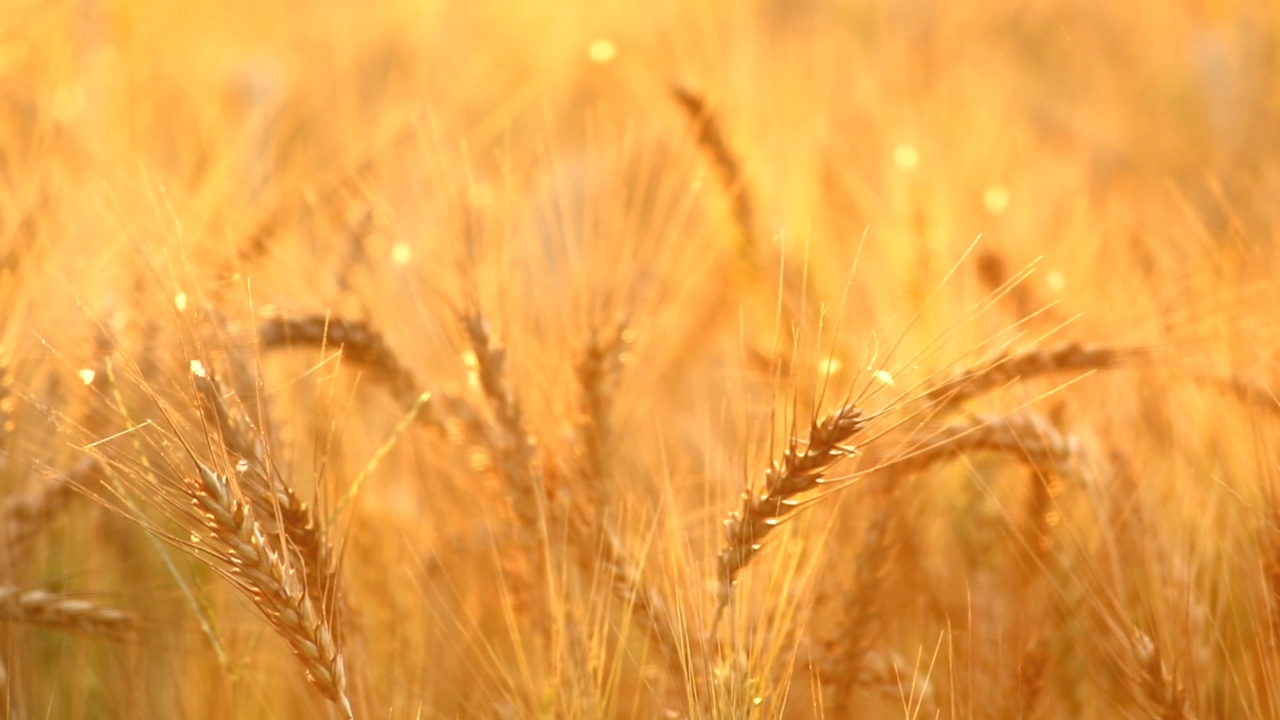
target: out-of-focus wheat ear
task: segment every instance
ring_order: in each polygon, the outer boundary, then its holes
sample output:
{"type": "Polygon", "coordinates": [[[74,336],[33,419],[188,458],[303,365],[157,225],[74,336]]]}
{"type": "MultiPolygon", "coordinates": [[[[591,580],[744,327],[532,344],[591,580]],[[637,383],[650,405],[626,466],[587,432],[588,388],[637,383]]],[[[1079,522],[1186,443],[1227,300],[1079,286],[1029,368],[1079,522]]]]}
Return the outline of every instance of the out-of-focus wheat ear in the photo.
{"type": "Polygon", "coordinates": [[[77,488],[89,486],[100,474],[100,466],[94,458],[85,457],[80,459],[65,473],[57,474],[42,481],[37,488],[25,494],[7,499],[0,507],[0,542],[4,543],[0,550],[0,572],[6,565],[10,566],[23,555],[27,544],[37,536],[57,513],[64,509],[77,493],[77,488]]]}
{"type": "Polygon", "coordinates": [[[754,204],[743,174],[740,162],[723,132],[714,114],[703,96],[688,87],[677,85],[671,88],[671,94],[676,103],[693,124],[699,148],[715,170],[716,177],[731,203],[733,224],[738,235],[738,254],[753,267],[757,267],[760,244],[758,240],[754,204]]]}
{"type": "Polygon", "coordinates": [[[297,317],[268,316],[260,319],[257,328],[261,350],[302,346],[318,347],[327,346],[341,349],[344,359],[357,363],[372,373],[402,405],[411,406],[419,394],[417,384],[412,375],[399,361],[380,333],[367,323],[326,315],[309,315],[297,317]]]}
{"type": "Polygon", "coordinates": [[[725,545],[718,557],[719,584],[718,613],[728,605],[732,587],[739,572],[751,562],[767,537],[798,506],[795,497],[820,487],[826,472],[839,460],[854,453],[856,449],[848,444],[868,423],[861,410],[848,402],[819,421],[814,422],[806,439],[790,438],[786,452],[765,473],[763,493],[750,489],[742,495],[741,506],[725,520],[725,545]]]}
{"type": "Polygon", "coordinates": [[[978,414],[967,420],[954,422],[932,431],[920,433],[907,443],[908,450],[876,468],[900,472],[920,472],[932,465],[968,452],[983,451],[1006,453],[1022,459],[1044,472],[1059,476],[1074,476],[1080,453],[1078,440],[1073,436],[1063,434],[1045,417],[1029,412],[1021,412],[1010,415],[978,414]]]}
{"type": "Polygon", "coordinates": [[[335,632],[341,633],[342,598],[336,596],[338,567],[323,520],[300,498],[270,462],[265,442],[243,411],[228,406],[217,378],[204,365],[193,369],[192,380],[200,400],[199,405],[208,422],[218,429],[218,441],[235,457],[238,484],[269,537],[284,537],[286,549],[301,562],[305,582],[311,597],[320,601],[323,612],[334,620],[335,632]]]}
{"type": "Polygon", "coordinates": [[[546,497],[540,477],[534,470],[536,452],[534,439],[527,430],[520,401],[509,382],[506,349],[494,343],[486,320],[478,309],[463,314],[461,320],[474,354],[474,368],[482,390],[496,418],[499,434],[497,453],[501,470],[508,483],[514,512],[532,541],[542,537],[542,517],[546,497]]]}
{"type": "Polygon", "coordinates": [[[560,501],[552,501],[541,472],[535,468],[536,452],[535,440],[528,432],[519,398],[509,382],[506,349],[494,343],[486,319],[475,306],[461,315],[460,320],[474,356],[466,358],[496,419],[496,431],[489,447],[496,459],[499,472],[506,484],[511,509],[518,527],[516,536],[522,551],[520,557],[504,558],[504,571],[508,576],[509,597],[517,610],[532,617],[532,626],[541,631],[548,627],[549,611],[542,595],[533,591],[543,576],[543,550],[547,548],[549,506],[560,501]]]}
{"type": "Polygon", "coordinates": [[[370,372],[373,378],[386,388],[398,405],[407,412],[416,409],[414,419],[436,429],[449,438],[468,437],[483,446],[488,431],[480,417],[465,399],[446,393],[435,393],[425,402],[420,402],[421,393],[411,372],[403,365],[378,331],[366,322],[337,318],[326,315],[308,315],[297,317],[270,316],[260,319],[257,330],[260,348],[265,351],[297,347],[336,347],[342,350],[344,359],[358,364],[370,372]]]}
{"type": "Polygon", "coordinates": [[[645,579],[641,562],[629,556],[605,511],[611,500],[608,486],[609,460],[612,445],[614,396],[624,364],[623,356],[630,337],[622,323],[605,332],[593,329],[575,369],[579,390],[578,440],[582,457],[580,467],[582,495],[566,498],[552,508],[568,525],[570,543],[584,574],[603,572],[613,590],[652,645],[658,649],[673,679],[681,682],[685,676],[685,656],[699,653],[692,642],[682,642],[676,633],[677,624],[658,589],[645,579]]]}
{"type": "MultiPolygon", "coordinates": [[[[305,584],[298,581],[299,570],[291,565],[288,554],[280,551],[256,520],[251,505],[237,499],[227,479],[192,457],[196,467],[196,477],[186,476],[181,480],[205,527],[209,547],[224,548],[220,564],[223,575],[239,587],[255,604],[263,615],[290,647],[305,669],[308,677],[323,696],[338,706],[347,719],[353,718],[353,712],[347,693],[347,680],[340,633],[335,632],[334,620],[322,611],[318,599],[310,595],[305,584]]],[[[210,549],[206,548],[201,558],[208,560],[210,549]]],[[[220,567],[215,560],[210,566],[220,567]]]]}
{"type": "Polygon", "coordinates": [[[51,592],[42,589],[24,590],[14,586],[0,585],[0,620],[11,623],[36,625],[120,639],[139,628],[138,618],[131,612],[102,606],[76,596],[51,592]]]}
{"type": "Polygon", "coordinates": [[[1051,374],[1107,369],[1145,356],[1145,352],[1139,349],[1092,347],[1077,343],[1069,343],[1047,348],[1035,347],[1021,351],[1002,354],[964,369],[952,377],[927,389],[922,397],[933,405],[938,415],[953,411],[967,401],[1012,383],[1051,374]]]}
{"type": "Polygon", "coordinates": [[[623,357],[628,341],[628,331],[620,324],[606,333],[593,329],[575,371],[580,393],[578,435],[581,448],[584,482],[588,504],[598,515],[608,507],[610,498],[608,490],[610,468],[609,457],[613,440],[613,415],[615,394],[623,368],[623,357]]]}
{"type": "Polygon", "coordinates": [[[1159,647],[1150,635],[1135,628],[1130,643],[1131,663],[1127,673],[1131,689],[1144,704],[1153,717],[1163,720],[1177,720],[1194,718],[1183,684],[1171,667],[1164,661],[1159,647]]]}

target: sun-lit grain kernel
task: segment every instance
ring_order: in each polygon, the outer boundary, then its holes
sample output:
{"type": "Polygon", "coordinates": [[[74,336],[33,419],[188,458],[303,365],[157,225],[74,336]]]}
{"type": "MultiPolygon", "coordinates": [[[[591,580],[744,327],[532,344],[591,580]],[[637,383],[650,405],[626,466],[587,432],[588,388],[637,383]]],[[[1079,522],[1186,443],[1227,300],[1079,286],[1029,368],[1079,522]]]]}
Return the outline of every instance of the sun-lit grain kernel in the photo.
{"type": "Polygon", "coordinates": [[[412,257],[412,252],[411,248],[407,243],[399,242],[392,246],[391,260],[394,265],[401,266],[408,264],[412,257]]]}
{"type": "Polygon", "coordinates": [[[758,706],[762,705],[765,700],[761,697],[757,696],[752,699],[753,705],[758,706]]]}
{"type": "Polygon", "coordinates": [[[188,299],[186,294],[180,291],[174,296],[173,301],[175,307],[180,313],[186,310],[188,306],[188,299]]]}
{"type": "Polygon", "coordinates": [[[893,161],[896,166],[904,170],[912,170],[918,166],[920,159],[919,151],[915,146],[908,144],[902,144],[895,147],[893,151],[893,161]]]}
{"type": "Polygon", "coordinates": [[[189,362],[190,372],[194,375],[202,378],[207,377],[207,370],[201,361],[197,359],[194,359],[189,362]]]}
{"type": "Polygon", "coordinates": [[[78,371],[78,375],[83,384],[87,386],[92,384],[96,376],[96,372],[92,369],[88,368],[83,368],[78,371]]]}
{"type": "Polygon", "coordinates": [[[895,380],[889,372],[883,369],[875,371],[874,376],[876,380],[887,386],[892,386],[895,384],[895,380]]]}
{"type": "Polygon", "coordinates": [[[478,389],[481,387],[479,371],[479,363],[475,353],[470,350],[465,350],[461,352],[461,358],[464,365],[467,369],[468,385],[474,389],[478,389]]]}
{"type": "Polygon", "coordinates": [[[988,212],[994,215],[1002,215],[1009,205],[1010,195],[1007,189],[1000,185],[994,185],[986,189],[983,195],[983,203],[988,212]]]}
{"type": "Polygon", "coordinates": [[[588,56],[591,61],[597,64],[607,64],[616,58],[617,52],[616,45],[611,41],[605,38],[599,38],[591,42],[588,47],[588,56]]]}

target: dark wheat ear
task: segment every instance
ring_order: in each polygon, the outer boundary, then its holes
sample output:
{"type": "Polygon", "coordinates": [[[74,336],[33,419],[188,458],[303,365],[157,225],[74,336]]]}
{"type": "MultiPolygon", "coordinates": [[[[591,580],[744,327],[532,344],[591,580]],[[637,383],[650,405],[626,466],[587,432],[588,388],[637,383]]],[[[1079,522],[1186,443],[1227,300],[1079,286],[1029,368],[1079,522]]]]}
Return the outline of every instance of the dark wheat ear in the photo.
{"type": "Polygon", "coordinates": [[[732,217],[739,241],[738,251],[741,257],[754,261],[760,245],[757,236],[754,203],[744,178],[740,162],[723,132],[718,121],[705,99],[691,88],[678,85],[671,87],[671,97],[693,124],[699,148],[715,170],[717,179],[732,205],[732,217]]]}
{"type": "Polygon", "coordinates": [[[869,424],[861,410],[851,403],[846,403],[821,420],[813,423],[808,438],[802,441],[793,437],[782,457],[766,470],[763,493],[754,495],[749,491],[743,494],[741,507],[725,520],[725,545],[718,558],[720,588],[718,605],[721,610],[728,604],[731,590],[738,574],[760,552],[764,539],[800,504],[793,498],[821,486],[824,475],[837,461],[856,452],[849,443],[869,424]]]}
{"type": "Polygon", "coordinates": [[[494,341],[485,317],[476,309],[460,318],[475,358],[475,367],[481,388],[495,417],[499,436],[496,450],[503,475],[509,486],[513,510],[532,541],[541,536],[542,517],[544,497],[541,479],[534,469],[536,454],[535,441],[527,430],[522,404],[511,384],[508,371],[506,350],[494,341]]]}

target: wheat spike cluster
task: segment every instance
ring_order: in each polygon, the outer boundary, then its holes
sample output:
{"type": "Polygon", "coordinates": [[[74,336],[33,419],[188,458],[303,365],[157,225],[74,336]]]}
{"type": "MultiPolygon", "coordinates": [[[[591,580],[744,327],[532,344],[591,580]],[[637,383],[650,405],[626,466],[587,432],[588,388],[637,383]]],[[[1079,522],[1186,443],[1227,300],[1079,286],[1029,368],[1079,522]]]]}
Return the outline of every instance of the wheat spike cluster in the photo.
{"type": "Polygon", "coordinates": [[[1280,718],[1280,214],[1275,199],[1280,169],[1280,5],[1179,1],[1117,5],[1076,0],[880,3],[864,0],[612,4],[321,0],[311,4],[12,0],[0,15],[0,720],[225,717],[251,720],[405,718],[760,720],[891,719],[1280,718]]]}

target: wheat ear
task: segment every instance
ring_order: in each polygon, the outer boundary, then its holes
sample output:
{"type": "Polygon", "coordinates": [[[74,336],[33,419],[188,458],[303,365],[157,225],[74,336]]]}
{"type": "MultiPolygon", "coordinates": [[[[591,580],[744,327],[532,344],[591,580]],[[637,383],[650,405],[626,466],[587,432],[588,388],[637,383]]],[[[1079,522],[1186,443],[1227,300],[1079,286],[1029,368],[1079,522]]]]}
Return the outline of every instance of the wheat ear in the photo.
{"type": "Polygon", "coordinates": [[[74,596],[50,592],[42,589],[24,590],[12,586],[0,585],[0,620],[14,623],[39,625],[91,634],[117,637],[136,629],[138,625],[137,617],[131,612],[101,606],[74,596]]]}
{"type": "Polygon", "coordinates": [[[341,630],[341,598],[336,597],[338,567],[322,520],[289,486],[270,463],[265,444],[244,412],[234,411],[226,403],[218,379],[203,367],[191,377],[200,397],[200,408],[218,430],[218,436],[226,450],[237,456],[238,484],[245,497],[251,504],[256,517],[269,537],[284,538],[287,542],[279,543],[301,563],[306,586],[311,597],[320,599],[324,614],[333,617],[335,631],[341,630]]]}
{"type": "Polygon", "coordinates": [[[306,315],[298,317],[269,316],[260,320],[257,329],[260,346],[264,350],[302,346],[317,347],[333,346],[341,349],[344,358],[369,370],[373,378],[384,387],[403,410],[415,412],[414,419],[451,437],[451,429],[460,423],[472,437],[482,441],[487,440],[487,431],[472,407],[462,398],[443,392],[433,393],[428,401],[420,402],[421,392],[413,375],[399,359],[380,333],[368,323],[324,315],[306,315]]]}
{"type": "Polygon", "coordinates": [[[64,508],[76,493],[76,487],[85,487],[100,471],[98,463],[90,458],[82,458],[75,463],[69,471],[55,475],[42,483],[37,489],[26,494],[9,498],[0,507],[0,542],[4,542],[0,554],[0,560],[7,558],[9,562],[21,556],[26,545],[46,527],[51,518],[64,508]]]}
{"type": "Polygon", "coordinates": [[[276,548],[255,518],[250,505],[235,497],[227,478],[218,474],[193,457],[197,472],[195,477],[184,476],[183,486],[201,515],[211,547],[226,550],[220,554],[226,576],[252,599],[264,616],[291,648],[306,670],[308,677],[324,697],[335,703],[347,718],[354,717],[346,691],[345,663],[331,619],[321,611],[285,555],[276,548]]]}
{"type": "Polygon", "coordinates": [[[717,179],[732,204],[732,218],[739,237],[739,251],[742,257],[753,259],[758,249],[754,204],[745,182],[739,159],[733,151],[714,114],[703,97],[692,89],[675,85],[670,91],[676,103],[694,125],[698,146],[714,168],[717,179]]]}
{"type": "Polygon", "coordinates": [[[1142,355],[1140,350],[1088,346],[1078,343],[1069,343],[1047,348],[1036,347],[1017,352],[1005,353],[967,368],[948,379],[928,389],[922,399],[934,403],[939,414],[950,411],[969,400],[1014,382],[1030,379],[1037,376],[1069,372],[1080,372],[1113,367],[1128,359],[1142,355]]]}
{"type": "Polygon", "coordinates": [[[544,495],[539,476],[534,472],[535,444],[526,427],[522,407],[518,398],[509,384],[506,350],[494,342],[486,320],[477,309],[460,318],[475,357],[475,366],[481,388],[496,418],[500,436],[497,450],[502,471],[510,488],[512,505],[518,519],[531,537],[541,536],[541,518],[544,495]]]}
{"type": "Polygon", "coordinates": [[[1157,645],[1149,635],[1135,629],[1131,643],[1133,666],[1130,670],[1130,679],[1140,697],[1144,700],[1155,717],[1161,720],[1189,720],[1195,717],[1190,708],[1185,690],[1179,679],[1164,661],[1157,645]]]}
{"type": "Polygon", "coordinates": [[[852,404],[845,404],[820,421],[815,421],[804,443],[793,437],[781,460],[775,461],[765,474],[763,494],[743,493],[741,507],[724,520],[726,544],[718,556],[719,583],[719,609],[726,607],[737,575],[759,552],[765,539],[799,504],[792,498],[817,488],[822,482],[824,475],[836,461],[854,453],[854,448],[847,444],[868,424],[862,412],[852,404]]]}
{"type": "Polygon", "coordinates": [[[887,461],[877,469],[914,473],[962,453],[976,451],[1003,452],[1020,456],[1038,467],[1043,467],[1057,474],[1070,476],[1072,472],[1070,464],[1079,454],[1079,443],[1075,437],[1062,434],[1052,423],[1042,416],[1026,412],[1013,415],[978,414],[967,420],[950,423],[936,430],[920,434],[907,443],[910,450],[898,458],[887,461]]]}

